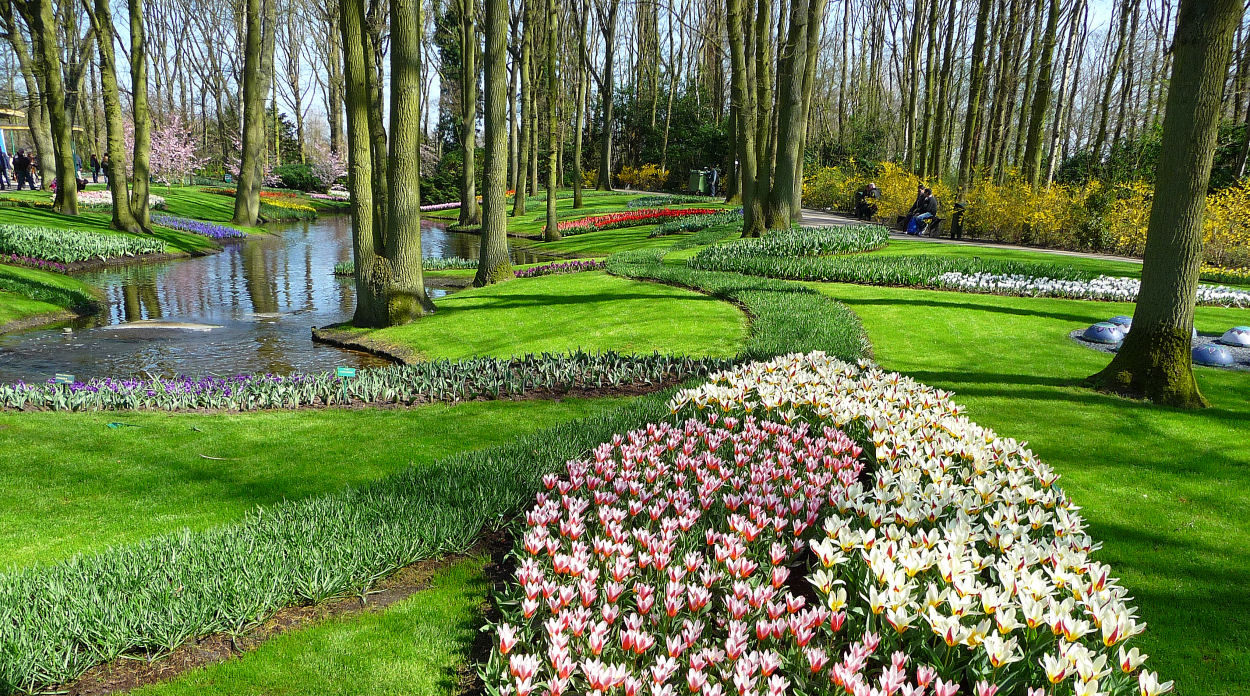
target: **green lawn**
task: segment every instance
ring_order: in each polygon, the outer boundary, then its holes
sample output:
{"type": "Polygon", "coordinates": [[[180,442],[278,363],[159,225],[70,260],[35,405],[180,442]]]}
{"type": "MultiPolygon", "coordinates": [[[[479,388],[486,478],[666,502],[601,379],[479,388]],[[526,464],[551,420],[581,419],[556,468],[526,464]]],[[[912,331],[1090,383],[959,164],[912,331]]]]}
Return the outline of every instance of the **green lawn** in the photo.
{"type": "MultiPolygon", "coordinates": [[[[0,208],[0,224],[11,224],[79,230],[103,234],[126,234],[110,229],[111,213],[104,212],[81,211],[78,216],[65,216],[47,209],[5,206],[0,208]]],[[[196,253],[216,248],[216,243],[204,236],[156,226],[153,230],[153,236],[164,241],[170,253],[196,253]]],[[[20,194],[12,193],[0,197],[0,201],[4,198],[15,198],[20,194]]],[[[29,197],[26,192],[22,192],[22,197],[29,197]]],[[[46,195],[42,191],[35,194],[46,195]]]]}
{"type": "Polygon", "coordinates": [[[1043,251],[1034,251],[999,247],[991,245],[961,244],[951,244],[910,240],[891,239],[887,248],[871,253],[883,255],[911,255],[922,254],[934,256],[977,257],[989,260],[1014,261],[1028,263],[1047,263],[1072,267],[1094,273],[1119,276],[1140,277],[1142,264],[1125,261],[1086,258],[1043,251]]]}
{"type": "Polygon", "coordinates": [[[183,527],[197,529],[232,522],[256,506],[323,493],[381,478],[411,464],[430,463],[451,453],[509,442],[518,436],[561,422],[605,411],[621,402],[611,399],[564,401],[497,401],[391,409],[277,411],[245,414],[63,413],[0,413],[0,451],[5,453],[0,476],[0,566],[32,564],[127,543],[183,527]]]}
{"type": "Polygon", "coordinates": [[[433,576],[431,587],[383,611],[338,619],[276,637],[252,652],[228,661],[194,670],[175,680],[134,691],[135,696],[277,696],[315,694],[331,696],[440,696],[455,692],[458,666],[465,660],[480,625],[479,607],[490,587],[482,575],[483,557],[474,557],[459,562],[433,576]]]}
{"type": "Polygon", "coordinates": [[[0,329],[8,322],[31,316],[53,312],[81,305],[92,300],[94,296],[92,288],[72,277],[58,273],[19,266],[0,264],[0,329]]]}
{"type": "Polygon", "coordinates": [[[613,277],[601,271],[511,280],[502,284],[462,291],[438,300],[436,314],[408,325],[360,333],[377,342],[407,346],[428,358],[458,358],[472,355],[506,357],[528,353],[614,350],[627,353],[661,353],[709,356],[731,356],[737,353],[748,335],[746,317],[732,305],[683,289],[613,277]]]}
{"type": "MultiPolygon", "coordinates": [[[[1182,412],[1095,393],[1074,385],[1107,364],[1109,356],[1076,345],[1067,332],[1118,314],[1132,314],[1132,305],[1031,298],[1018,298],[845,285],[811,284],[848,305],[862,317],[880,364],[937,387],[954,390],[973,420],[1028,443],[1063,475],[1063,484],[1090,523],[1089,533],[1105,547],[1096,556],[1110,565],[1142,609],[1142,617],[1150,626],[1140,644],[1159,673],[1177,681],[1177,693],[1210,695],[1242,693],[1250,678],[1250,596],[1250,511],[1244,501],[1250,486],[1250,373],[1196,368],[1199,384],[1213,407],[1204,411],[1182,412]]],[[[1197,329],[1219,333],[1234,325],[1250,324],[1249,310],[1197,308],[1197,329]]]]}

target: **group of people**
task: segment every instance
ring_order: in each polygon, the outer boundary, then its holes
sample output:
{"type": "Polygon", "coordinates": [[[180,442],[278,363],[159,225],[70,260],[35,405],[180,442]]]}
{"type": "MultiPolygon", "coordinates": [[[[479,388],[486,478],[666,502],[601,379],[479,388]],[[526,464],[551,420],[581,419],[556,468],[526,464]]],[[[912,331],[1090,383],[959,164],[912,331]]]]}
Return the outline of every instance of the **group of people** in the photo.
{"type": "Polygon", "coordinates": [[[928,227],[930,221],[937,217],[938,202],[931,189],[918,183],[916,199],[907,214],[905,229],[907,234],[915,236],[921,235],[928,227]]]}
{"type": "MultiPolygon", "coordinates": [[[[938,202],[931,189],[918,183],[916,199],[906,214],[904,228],[909,235],[918,236],[924,232],[936,217],[938,210],[938,202]]],[[[877,215],[882,194],[875,182],[870,182],[856,192],[854,217],[864,220],[871,220],[877,215]]]]}
{"type": "MultiPolygon", "coordinates": [[[[17,190],[22,190],[24,185],[32,190],[43,187],[39,179],[39,167],[38,156],[32,151],[19,149],[11,156],[6,153],[0,153],[0,190],[7,190],[11,185],[15,185],[17,190]]],[[[90,155],[89,163],[93,183],[99,183],[102,174],[107,184],[110,175],[111,163],[107,154],[101,159],[94,153],[90,155]]],[[[75,153],[75,168],[81,170],[83,164],[80,157],[75,153]]],[[[85,185],[85,178],[79,178],[79,190],[85,185]]]]}
{"type": "Polygon", "coordinates": [[[38,160],[35,154],[19,148],[12,157],[6,153],[0,154],[0,190],[6,190],[11,185],[16,184],[17,190],[21,190],[25,184],[31,190],[35,190],[38,185],[38,160]]]}

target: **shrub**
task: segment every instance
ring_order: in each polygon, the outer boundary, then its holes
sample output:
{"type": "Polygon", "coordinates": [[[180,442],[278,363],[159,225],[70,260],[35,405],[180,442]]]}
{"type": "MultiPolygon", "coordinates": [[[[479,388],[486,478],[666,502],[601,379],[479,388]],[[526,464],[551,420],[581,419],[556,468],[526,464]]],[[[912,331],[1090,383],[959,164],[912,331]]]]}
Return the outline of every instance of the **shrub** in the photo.
{"type": "Polygon", "coordinates": [[[660,190],[665,188],[671,174],[670,170],[661,169],[659,165],[652,163],[647,163],[639,167],[623,166],[616,177],[619,182],[631,188],[641,190],[660,190]]]}
{"type": "Polygon", "coordinates": [[[271,170],[271,175],[279,181],[282,188],[304,192],[324,191],[328,186],[318,178],[311,165],[297,163],[279,165],[271,170]]]}
{"type": "Polygon", "coordinates": [[[161,240],[124,234],[106,234],[82,231],[13,225],[0,225],[0,253],[5,253],[63,263],[97,260],[164,252],[165,244],[161,240]]]}
{"type": "Polygon", "coordinates": [[[648,236],[653,238],[677,234],[696,232],[706,229],[735,223],[741,220],[742,209],[689,216],[660,224],[648,236]]]}

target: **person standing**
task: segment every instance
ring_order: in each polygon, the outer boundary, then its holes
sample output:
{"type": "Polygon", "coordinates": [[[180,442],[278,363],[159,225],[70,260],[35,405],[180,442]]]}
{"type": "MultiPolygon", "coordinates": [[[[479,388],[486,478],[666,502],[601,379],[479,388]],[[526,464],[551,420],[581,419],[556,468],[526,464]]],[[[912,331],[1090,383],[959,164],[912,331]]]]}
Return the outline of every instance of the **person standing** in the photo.
{"type": "Polygon", "coordinates": [[[112,172],[111,173],[112,163],[107,153],[105,153],[100,163],[101,170],[104,176],[106,185],[111,182],[112,172]]]}
{"type": "Polygon", "coordinates": [[[720,173],[718,167],[714,167],[711,169],[710,182],[711,197],[716,197],[718,194],[718,186],[720,177],[720,173]]]}
{"type": "Polygon", "coordinates": [[[99,176],[101,168],[101,162],[95,153],[90,154],[90,164],[92,175],[93,183],[99,183],[99,176]]]}
{"type": "Polygon", "coordinates": [[[10,163],[7,153],[0,152],[0,190],[7,190],[7,189],[11,182],[9,177],[10,163]]]}
{"type": "Polygon", "coordinates": [[[13,168],[17,183],[17,190],[20,191],[24,183],[29,183],[31,191],[35,189],[33,182],[30,178],[30,169],[32,165],[32,161],[26,154],[24,150],[19,150],[13,161],[13,168]]]}

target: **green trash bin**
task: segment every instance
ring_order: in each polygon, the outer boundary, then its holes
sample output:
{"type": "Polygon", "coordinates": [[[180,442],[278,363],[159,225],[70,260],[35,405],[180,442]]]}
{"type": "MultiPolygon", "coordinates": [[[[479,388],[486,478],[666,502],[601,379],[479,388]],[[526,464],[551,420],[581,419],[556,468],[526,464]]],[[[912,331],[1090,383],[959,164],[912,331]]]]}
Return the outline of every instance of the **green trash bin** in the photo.
{"type": "Polygon", "coordinates": [[[699,173],[699,178],[697,192],[703,195],[710,195],[710,173],[706,170],[701,170],[699,173]]]}
{"type": "Polygon", "coordinates": [[[693,169],[690,172],[688,184],[688,190],[693,193],[698,192],[699,188],[699,183],[700,171],[693,169]]]}

